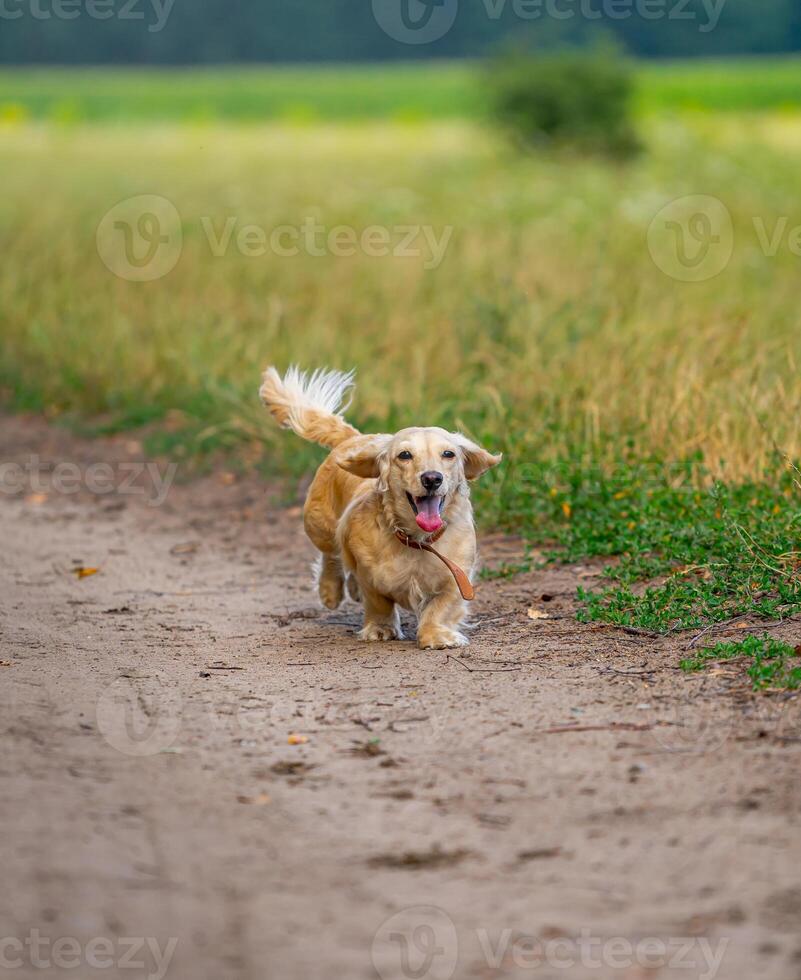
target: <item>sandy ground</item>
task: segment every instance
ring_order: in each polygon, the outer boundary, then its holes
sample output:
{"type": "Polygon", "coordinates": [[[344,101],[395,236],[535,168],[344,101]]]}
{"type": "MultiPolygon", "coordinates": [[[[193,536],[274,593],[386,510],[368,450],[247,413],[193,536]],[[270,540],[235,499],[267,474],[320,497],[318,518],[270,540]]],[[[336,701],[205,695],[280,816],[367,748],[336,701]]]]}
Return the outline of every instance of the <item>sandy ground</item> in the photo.
{"type": "MultiPolygon", "coordinates": [[[[298,506],[281,511],[256,479],[223,472],[173,485],[159,505],[124,486],[142,449],[127,438],[82,443],[34,420],[2,422],[0,701],[3,745],[0,775],[3,886],[0,892],[0,976],[147,977],[187,980],[507,978],[801,978],[799,835],[801,707],[792,697],[754,697],[732,668],[690,678],[675,668],[690,636],[656,639],[574,622],[576,585],[597,582],[598,567],[568,566],[480,585],[472,644],[456,656],[418,650],[412,642],[366,645],[355,639],[360,609],[349,603],[333,614],[318,607],[309,577],[311,550],[302,533],[298,506]]],[[[515,553],[516,543],[488,537],[482,544],[489,565],[515,553]]],[[[152,497],[167,471],[163,463],[133,483],[152,497]]]]}

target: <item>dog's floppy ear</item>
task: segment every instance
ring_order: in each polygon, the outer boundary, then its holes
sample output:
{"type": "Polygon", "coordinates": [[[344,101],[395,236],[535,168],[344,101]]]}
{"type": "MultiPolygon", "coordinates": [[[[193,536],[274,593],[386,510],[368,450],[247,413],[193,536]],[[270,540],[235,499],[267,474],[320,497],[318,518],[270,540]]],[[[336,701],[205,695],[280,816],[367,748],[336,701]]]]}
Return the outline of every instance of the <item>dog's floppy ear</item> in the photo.
{"type": "Polygon", "coordinates": [[[335,459],[338,465],[350,473],[363,478],[377,478],[381,476],[382,466],[392,436],[385,434],[375,434],[362,436],[348,440],[347,444],[335,451],[335,459]]]}
{"type": "Polygon", "coordinates": [[[488,470],[502,461],[502,454],[492,454],[460,433],[454,433],[453,438],[462,451],[465,475],[468,481],[476,479],[488,470]]]}

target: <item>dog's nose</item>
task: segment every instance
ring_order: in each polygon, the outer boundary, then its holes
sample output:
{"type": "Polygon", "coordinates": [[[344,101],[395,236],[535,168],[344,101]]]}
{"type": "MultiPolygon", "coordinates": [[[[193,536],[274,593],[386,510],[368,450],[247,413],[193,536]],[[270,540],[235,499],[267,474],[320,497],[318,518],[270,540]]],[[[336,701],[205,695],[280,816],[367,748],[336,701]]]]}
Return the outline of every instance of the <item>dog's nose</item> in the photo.
{"type": "Polygon", "coordinates": [[[428,492],[433,491],[439,488],[443,481],[443,474],[437,471],[425,471],[420,478],[423,486],[428,492]]]}

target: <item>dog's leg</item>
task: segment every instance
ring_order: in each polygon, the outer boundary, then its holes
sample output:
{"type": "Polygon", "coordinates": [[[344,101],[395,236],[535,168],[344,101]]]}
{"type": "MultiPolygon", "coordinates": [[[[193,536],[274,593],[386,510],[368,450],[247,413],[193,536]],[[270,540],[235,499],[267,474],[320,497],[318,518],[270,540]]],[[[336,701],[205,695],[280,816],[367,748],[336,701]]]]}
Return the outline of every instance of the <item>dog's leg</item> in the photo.
{"type": "Polygon", "coordinates": [[[355,602],[362,602],[362,597],[360,587],[355,575],[349,572],[346,576],[346,585],[347,591],[351,599],[355,602]]]}
{"type": "Polygon", "coordinates": [[[361,591],[365,609],[364,625],[358,636],[365,641],[383,641],[404,638],[401,630],[399,613],[397,608],[391,600],[370,589],[361,582],[361,591]]]}
{"type": "Polygon", "coordinates": [[[458,592],[448,590],[434,597],[424,608],[420,614],[417,635],[418,646],[423,649],[444,649],[464,646],[469,643],[467,637],[459,631],[465,612],[465,605],[458,592]]]}
{"type": "Polygon", "coordinates": [[[341,562],[338,556],[330,554],[322,553],[318,573],[318,592],[323,605],[330,609],[335,609],[341,604],[344,594],[344,575],[341,562]]]}

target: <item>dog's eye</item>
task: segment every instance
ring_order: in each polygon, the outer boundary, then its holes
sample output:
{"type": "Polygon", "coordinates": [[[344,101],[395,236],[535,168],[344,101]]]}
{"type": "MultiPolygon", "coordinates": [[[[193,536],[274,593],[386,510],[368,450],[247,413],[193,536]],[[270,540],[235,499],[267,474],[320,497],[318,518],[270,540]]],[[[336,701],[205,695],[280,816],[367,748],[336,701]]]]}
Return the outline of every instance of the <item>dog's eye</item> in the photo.
{"type": "Polygon", "coordinates": [[[450,459],[455,458],[455,454],[456,455],[453,451],[449,450],[444,450],[441,457],[450,459]]]}
{"type": "Polygon", "coordinates": [[[403,460],[409,460],[413,458],[411,451],[405,450],[398,454],[398,459],[403,460]]]}

